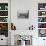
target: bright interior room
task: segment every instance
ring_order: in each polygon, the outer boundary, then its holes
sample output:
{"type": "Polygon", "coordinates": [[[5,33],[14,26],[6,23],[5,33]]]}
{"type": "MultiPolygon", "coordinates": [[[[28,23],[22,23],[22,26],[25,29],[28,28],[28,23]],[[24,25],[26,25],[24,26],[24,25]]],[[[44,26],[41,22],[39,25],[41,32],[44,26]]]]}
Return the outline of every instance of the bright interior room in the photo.
{"type": "Polygon", "coordinates": [[[0,46],[46,46],[46,0],[0,0],[0,46]]]}

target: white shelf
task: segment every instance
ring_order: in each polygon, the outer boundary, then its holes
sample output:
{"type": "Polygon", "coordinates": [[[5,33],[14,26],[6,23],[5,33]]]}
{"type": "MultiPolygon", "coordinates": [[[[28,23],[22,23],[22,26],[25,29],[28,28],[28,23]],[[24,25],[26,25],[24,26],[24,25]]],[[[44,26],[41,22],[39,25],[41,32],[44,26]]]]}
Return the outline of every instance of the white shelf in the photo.
{"type": "Polygon", "coordinates": [[[1,23],[9,23],[7,22],[0,22],[1,23]]]}
{"type": "Polygon", "coordinates": [[[0,16],[1,17],[9,17],[7,16],[0,16]]]}
{"type": "Polygon", "coordinates": [[[7,10],[0,10],[1,11],[9,11],[7,10]]]}
{"type": "Polygon", "coordinates": [[[46,28],[37,28],[40,29],[46,29],[46,28]]]}
{"type": "Polygon", "coordinates": [[[40,11],[46,11],[46,10],[37,10],[40,11]]]}
{"type": "Polygon", "coordinates": [[[40,23],[46,23],[46,22],[37,22],[40,23]]]}
{"type": "Polygon", "coordinates": [[[37,16],[40,17],[46,17],[46,15],[41,15],[43,16],[37,16]]]}

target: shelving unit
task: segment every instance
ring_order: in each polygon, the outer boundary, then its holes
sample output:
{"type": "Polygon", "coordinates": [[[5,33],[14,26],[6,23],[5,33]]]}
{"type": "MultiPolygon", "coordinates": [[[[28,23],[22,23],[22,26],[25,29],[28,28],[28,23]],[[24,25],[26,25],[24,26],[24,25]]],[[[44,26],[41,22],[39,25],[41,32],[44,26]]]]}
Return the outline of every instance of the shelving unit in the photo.
{"type": "Polygon", "coordinates": [[[37,10],[40,11],[46,11],[46,10],[37,10]]]}
{"type": "Polygon", "coordinates": [[[7,16],[0,16],[1,17],[9,17],[7,16]]]}
{"type": "Polygon", "coordinates": [[[38,3],[38,27],[39,37],[46,37],[46,3],[38,3]],[[43,34],[43,32],[44,32],[44,33],[43,34]]]}
{"type": "Polygon", "coordinates": [[[0,35],[5,35],[5,37],[8,37],[8,3],[0,3],[0,35]]]}

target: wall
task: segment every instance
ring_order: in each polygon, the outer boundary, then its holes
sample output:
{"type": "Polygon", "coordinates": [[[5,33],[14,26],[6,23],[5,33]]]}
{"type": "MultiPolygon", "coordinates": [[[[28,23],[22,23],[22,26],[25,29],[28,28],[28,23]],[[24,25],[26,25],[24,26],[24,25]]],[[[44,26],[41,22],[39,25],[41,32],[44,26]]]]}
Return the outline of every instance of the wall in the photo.
{"type": "Polygon", "coordinates": [[[46,0],[11,0],[11,22],[13,22],[16,26],[17,30],[25,30],[30,27],[29,26],[33,25],[32,24],[36,27],[37,30],[37,28],[38,24],[37,26],[38,20],[37,21],[38,9],[38,3],[42,2],[40,3],[44,2],[44,4],[46,0]],[[17,11],[19,10],[29,10],[29,19],[18,19],[17,16],[17,11]]]}
{"type": "Polygon", "coordinates": [[[36,14],[37,10],[37,1],[35,4],[35,1],[27,0],[14,0],[16,1],[12,1],[11,4],[11,8],[12,12],[11,10],[12,15],[11,13],[12,18],[11,16],[12,23],[13,21],[16,26],[17,30],[27,30],[25,29],[29,28],[29,26],[33,25],[31,24],[36,25],[34,24],[38,22],[36,22],[37,20],[37,12],[36,14]],[[18,19],[17,16],[17,11],[19,10],[29,10],[29,19],[18,19]],[[15,3],[14,4],[14,2],[15,2],[15,3]],[[33,2],[33,3],[32,4],[32,2],[33,2]],[[35,18],[36,18],[36,19],[35,20],[35,18]]]}
{"type": "MultiPolygon", "coordinates": [[[[37,21],[38,17],[37,19],[38,13],[38,3],[41,3],[39,2],[44,3],[46,2],[46,0],[11,0],[11,22],[15,24],[17,29],[16,32],[18,30],[19,33],[19,30],[27,30],[30,25],[31,27],[32,23],[35,27],[35,30],[36,34],[32,33],[35,35],[33,36],[38,36],[38,29],[37,31],[38,23],[38,19],[37,21]],[[18,19],[17,16],[17,10],[23,10],[21,9],[25,10],[29,10],[29,19],[18,19]]],[[[37,43],[43,44],[43,39],[42,38],[34,37],[33,40],[33,46],[41,46],[37,43]],[[41,41],[41,39],[42,39],[42,40],[41,41]]]]}

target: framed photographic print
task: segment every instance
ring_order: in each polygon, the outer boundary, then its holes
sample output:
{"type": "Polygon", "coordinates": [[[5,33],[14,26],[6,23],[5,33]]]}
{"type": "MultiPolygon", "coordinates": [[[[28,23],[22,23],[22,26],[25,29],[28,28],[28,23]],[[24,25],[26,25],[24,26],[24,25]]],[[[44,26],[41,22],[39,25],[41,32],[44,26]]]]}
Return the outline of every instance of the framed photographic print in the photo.
{"type": "Polygon", "coordinates": [[[17,17],[20,19],[28,19],[29,17],[29,10],[18,10],[17,13],[17,17]]]}

